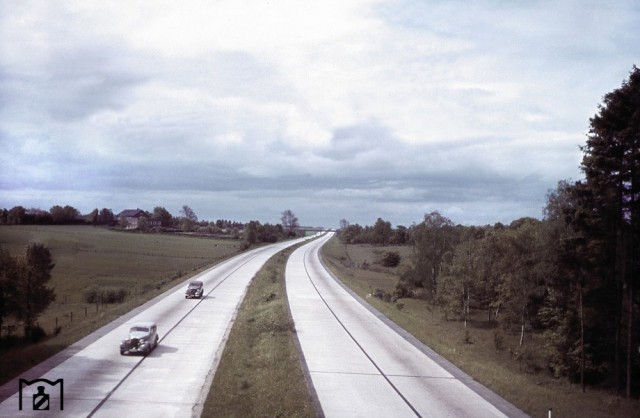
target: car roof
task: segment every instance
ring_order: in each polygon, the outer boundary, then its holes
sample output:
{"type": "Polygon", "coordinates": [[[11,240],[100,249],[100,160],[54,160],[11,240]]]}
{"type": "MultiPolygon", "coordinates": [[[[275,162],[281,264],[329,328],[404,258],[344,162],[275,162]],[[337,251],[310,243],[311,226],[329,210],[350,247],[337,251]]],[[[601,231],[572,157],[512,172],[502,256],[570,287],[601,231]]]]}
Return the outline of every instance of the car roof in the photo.
{"type": "Polygon", "coordinates": [[[201,285],[204,283],[201,281],[191,281],[190,284],[196,284],[201,285]]]}
{"type": "Polygon", "coordinates": [[[137,326],[151,328],[149,327],[156,326],[156,323],[151,321],[146,321],[144,322],[137,322],[132,324],[130,328],[137,326]]]}

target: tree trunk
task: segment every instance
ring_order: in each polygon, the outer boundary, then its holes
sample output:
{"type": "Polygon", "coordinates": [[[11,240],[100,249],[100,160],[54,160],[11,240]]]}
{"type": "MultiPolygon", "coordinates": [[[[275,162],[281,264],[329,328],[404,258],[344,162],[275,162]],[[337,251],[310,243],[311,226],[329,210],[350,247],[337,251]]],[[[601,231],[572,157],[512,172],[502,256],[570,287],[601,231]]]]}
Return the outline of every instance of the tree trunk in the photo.
{"type": "Polygon", "coordinates": [[[523,306],[521,320],[521,332],[519,344],[520,348],[523,344],[524,333],[525,325],[525,310],[526,306],[523,306]]]}
{"type": "Polygon", "coordinates": [[[631,374],[632,364],[631,360],[632,356],[632,338],[633,306],[633,285],[630,283],[629,290],[628,312],[627,343],[627,357],[626,384],[626,397],[629,398],[631,397],[631,374]]]}
{"type": "Polygon", "coordinates": [[[583,289],[581,283],[579,290],[579,304],[580,326],[580,334],[581,354],[581,358],[580,379],[582,391],[584,394],[585,390],[585,382],[584,378],[585,362],[584,337],[584,326],[583,303],[583,289]]]}

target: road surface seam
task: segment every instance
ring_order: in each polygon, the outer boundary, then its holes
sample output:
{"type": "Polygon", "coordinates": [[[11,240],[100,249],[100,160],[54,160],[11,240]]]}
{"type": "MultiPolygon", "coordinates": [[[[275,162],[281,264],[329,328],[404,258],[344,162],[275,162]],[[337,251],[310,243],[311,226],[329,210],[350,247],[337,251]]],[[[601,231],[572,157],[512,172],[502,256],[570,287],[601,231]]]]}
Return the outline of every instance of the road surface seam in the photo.
{"type": "MultiPolygon", "coordinates": [[[[140,365],[146,358],[144,355],[116,385],[98,404],[87,417],[88,418],[92,417],[110,398],[128,378],[140,365]]],[[[230,272],[211,289],[206,295],[207,297],[233,274],[254,258],[258,256],[261,252],[256,252],[253,256],[243,261],[240,265],[230,272]]],[[[181,318],[168,330],[158,342],[158,344],[162,341],[200,305],[206,298],[202,298],[181,318]]]]}
{"type": "Polygon", "coordinates": [[[308,248],[303,255],[303,263],[306,274],[315,290],[327,308],[329,310],[336,320],[353,341],[386,381],[414,413],[418,417],[422,417],[413,405],[409,401],[397,388],[380,368],[377,364],[349,331],[332,309],[319,291],[309,273],[307,266],[307,254],[310,252],[308,248]]]}

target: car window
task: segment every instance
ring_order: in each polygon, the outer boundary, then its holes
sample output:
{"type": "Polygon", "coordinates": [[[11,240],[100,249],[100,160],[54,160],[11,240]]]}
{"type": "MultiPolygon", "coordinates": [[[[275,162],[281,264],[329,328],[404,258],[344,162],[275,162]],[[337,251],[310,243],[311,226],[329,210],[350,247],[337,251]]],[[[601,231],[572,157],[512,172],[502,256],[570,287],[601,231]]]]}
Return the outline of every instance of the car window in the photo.
{"type": "Polygon", "coordinates": [[[149,330],[148,328],[144,327],[133,327],[132,326],[131,331],[146,332],[150,331],[149,330]]]}

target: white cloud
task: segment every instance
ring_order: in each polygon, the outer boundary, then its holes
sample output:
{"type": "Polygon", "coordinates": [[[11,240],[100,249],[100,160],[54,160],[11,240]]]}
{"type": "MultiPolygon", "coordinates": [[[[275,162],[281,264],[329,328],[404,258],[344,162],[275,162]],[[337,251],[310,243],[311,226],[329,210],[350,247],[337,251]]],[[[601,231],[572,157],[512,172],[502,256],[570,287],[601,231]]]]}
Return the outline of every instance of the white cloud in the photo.
{"type": "Polygon", "coordinates": [[[373,222],[379,215],[407,223],[420,220],[422,212],[444,208],[466,222],[508,221],[509,217],[538,216],[546,191],[562,179],[579,177],[580,145],[602,95],[620,85],[637,57],[638,9],[632,1],[616,0],[614,5],[574,1],[521,3],[357,0],[348,2],[246,1],[82,1],[56,2],[34,0],[2,5],[0,16],[0,146],[11,153],[0,156],[0,207],[15,204],[49,206],[46,199],[67,195],[78,207],[117,204],[149,208],[165,199],[178,208],[189,199],[198,200],[200,218],[215,217],[220,200],[227,199],[224,218],[259,217],[243,205],[275,211],[298,206],[305,216],[330,225],[346,215],[361,222],[373,222]]]}

